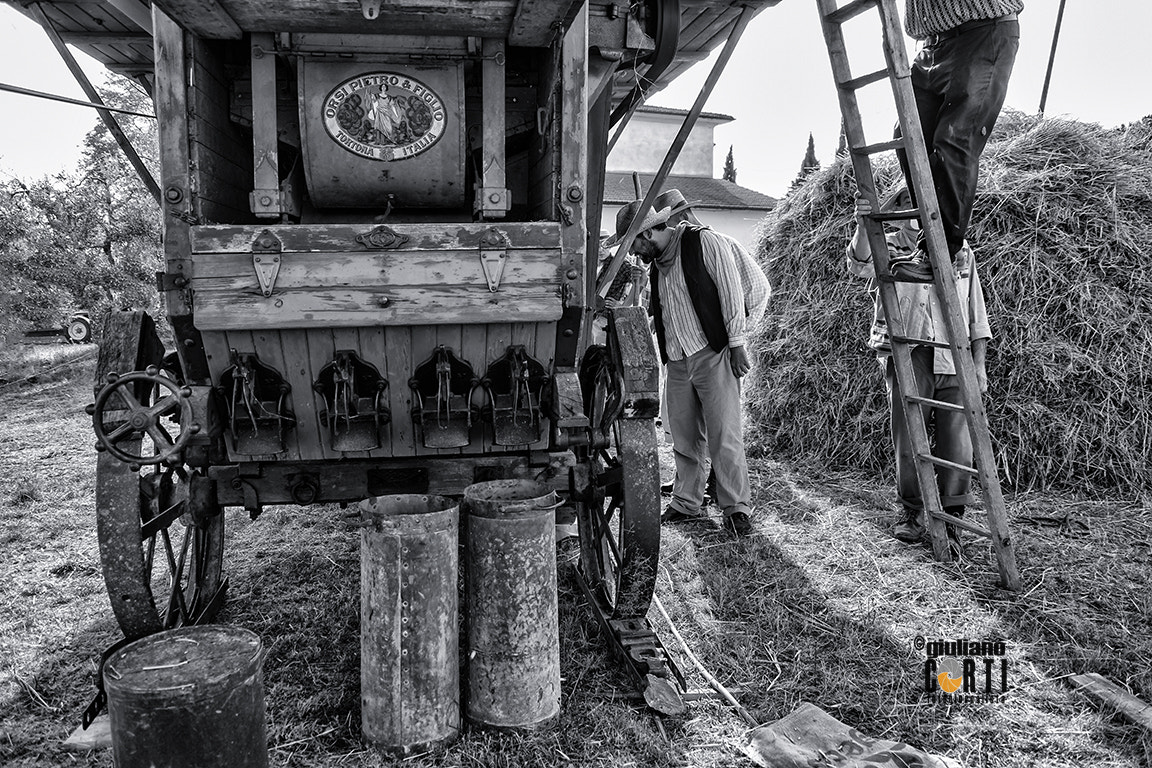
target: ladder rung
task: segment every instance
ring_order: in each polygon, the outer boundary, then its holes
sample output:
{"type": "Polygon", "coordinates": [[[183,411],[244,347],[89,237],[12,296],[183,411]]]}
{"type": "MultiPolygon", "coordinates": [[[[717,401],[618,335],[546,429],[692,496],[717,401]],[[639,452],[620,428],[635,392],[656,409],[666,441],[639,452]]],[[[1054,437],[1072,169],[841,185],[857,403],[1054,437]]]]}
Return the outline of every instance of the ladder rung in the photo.
{"type": "Polygon", "coordinates": [[[910,337],[895,335],[890,336],[891,342],[907,344],[913,346],[926,346],[943,349],[950,349],[951,345],[947,342],[932,340],[921,339],[910,337]]]}
{"type": "Polygon", "coordinates": [[[924,405],[928,405],[937,408],[959,412],[967,410],[963,405],[956,404],[925,397],[908,395],[904,399],[907,401],[924,405]]]}
{"type": "Polygon", "coordinates": [[[905,220],[912,219],[919,219],[921,215],[920,209],[914,208],[912,209],[873,213],[869,216],[872,220],[880,222],[905,220]]]}
{"type": "Polygon", "coordinates": [[[851,148],[851,153],[856,154],[871,155],[886,151],[902,149],[904,146],[904,142],[901,138],[884,142],[858,147],[851,148]]]}
{"type": "Polygon", "coordinates": [[[916,454],[917,458],[934,464],[942,467],[949,468],[954,470],[968,473],[975,476],[979,474],[976,468],[942,459],[931,454],[916,454]]]}
{"type": "Polygon", "coordinates": [[[958,518],[945,512],[928,512],[932,517],[955,526],[990,539],[991,535],[989,530],[977,524],[962,518],[958,518]]]}
{"type": "Polygon", "coordinates": [[[825,17],[828,22],[835,24],[841,24],[862,13],[875,6],[877,0],[853,0],[853,1],[831,13],[825,17]]]}
{"type": "Polygon", "coordinates": [[[888,79],[890,74],[887,69],[882,69],[875,72],[865,75],[840,83],[841,88],[847,90],[857,90],[873,83],[888,79]]]}

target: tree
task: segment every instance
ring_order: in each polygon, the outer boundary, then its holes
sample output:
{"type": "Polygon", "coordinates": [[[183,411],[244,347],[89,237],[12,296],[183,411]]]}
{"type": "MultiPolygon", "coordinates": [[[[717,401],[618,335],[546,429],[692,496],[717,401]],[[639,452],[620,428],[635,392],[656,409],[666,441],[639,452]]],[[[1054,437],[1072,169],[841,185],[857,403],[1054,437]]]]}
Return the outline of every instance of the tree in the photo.
{"type": "Polygon", "coordinates": [[[806,152],[798,175],[792,184],[791,189],[795,189],[813,172],[820,168],[820,164],[816,157],[814,143],[813,135],[810,133],[806,152]]]}
{"type": "Polygon", "coordinates": [[[847,143],[845,123],[842,120],[836,156],[841,157],[847,157],[849,153],[847,143]]]}
{"type": "Polygon", "coordinates": [[[737,181],[737,171],[734,162],[733,148],[731,144],[724,165],[722,179],[734,183],[737,181]]]}
{"type": "MultiPolygon", "coordinates": [[[[0,302],[0,338],[31,326],[59,326],[70,310],[89,309],[98,325],[102,314],[112,307],[138,306],[159,314],[153,275],[161,268],[160,211],[102,123],[98,122],[85,138],[82,158],[75,170],[33,181],[16,179],[0,183],[0,270],[5,283],[0,302]]],[[[157,168],[156,121],[117,115],[117,120],[145,162],[157,168]]],[[[102,90],[102,98],[110,106],[146,113],[153,109],[146,95],[131,82],[114,76],[102,90]]]]}

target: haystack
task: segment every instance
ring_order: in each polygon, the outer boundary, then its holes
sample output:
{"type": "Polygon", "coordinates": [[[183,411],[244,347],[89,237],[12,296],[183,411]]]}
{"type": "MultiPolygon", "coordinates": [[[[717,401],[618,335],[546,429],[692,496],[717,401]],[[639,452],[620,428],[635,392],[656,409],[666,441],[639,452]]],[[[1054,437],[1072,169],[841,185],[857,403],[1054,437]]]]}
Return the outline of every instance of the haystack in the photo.
{"type": "MultiPolygon", "coordinates": [[[[969,238],[976,250],[995,335],[989,351],[990,389],[985,399],[1002,481],[1014,489],[1062,489],[1149,496],[1152,486],[1152,256],[1152,118],[1124,130],[1107,130],[1093,124],[1005,113],[985,153],[969,238]]],[[[855,468],[890,476],[892,463],[883,380],[874,355],[866,346],[872,306],[862,282],[846,273],[844,247],[854,228],[852,166],[842,159],[814,175],[782,201],[763,224],[758,252],[775,288],[773,300],[753,347],[758,363],[747,384],[748,434],[751,451],[839,469],[855,468]]],[[[893,156],[877,166],[881,194],[900,178],[893,156]]]]}

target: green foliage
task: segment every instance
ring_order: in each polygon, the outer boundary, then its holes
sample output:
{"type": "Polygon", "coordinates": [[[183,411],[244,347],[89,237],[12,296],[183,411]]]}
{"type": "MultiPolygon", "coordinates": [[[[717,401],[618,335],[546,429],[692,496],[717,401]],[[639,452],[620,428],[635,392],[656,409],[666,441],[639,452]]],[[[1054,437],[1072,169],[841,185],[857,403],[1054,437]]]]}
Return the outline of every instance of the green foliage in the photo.
{"type": "MultiPolygon", "coordinates": [[[[158,303],[153,276],[160,267],[160,218],[158,208],[104,125],[98,122],[83,140],[83,156],[75,170],[36,180],[9,179],[0,183],[0,271],[4,276],[5,291],[0,294],[0,341],[12,341],[29,327],[59,327],[69,312],[80,308],[91,311],[97,329],[109,308],[140,305],[156,314],[158,303]]],[[[155,176],[158,163],[155,120],[117,115],[117,121],[155,176]]],[[[153,110],[147,96],[131,82],[115,77],[105,87],[102,98],[111,106],[147,113],[153,110]]]]}

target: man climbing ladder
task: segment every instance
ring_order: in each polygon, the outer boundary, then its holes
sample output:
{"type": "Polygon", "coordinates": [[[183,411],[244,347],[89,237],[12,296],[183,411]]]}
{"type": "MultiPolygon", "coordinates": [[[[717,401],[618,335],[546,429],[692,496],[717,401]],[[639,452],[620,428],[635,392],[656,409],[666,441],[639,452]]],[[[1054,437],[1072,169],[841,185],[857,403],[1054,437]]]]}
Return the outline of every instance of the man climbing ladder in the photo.
{"type": "MultiPolygon", "coordinates": [[[[1018,591],[1020,583],[977,375],[946,234],[935,182],[920,119],[921,109],[914,92],[895,0],[854,0],[838,7],[836,0],[817,0],[838,93],[858,189],[873,212],[862,220],[868,238],[892,348],[892,368],[899,389],[934,554],[938,560],[951,560],[952,554],[945,525],[987,536],[993,544],[1003,587],[1018,591]],[[845,22],[874,7],[879,11],[886,63],[885,69],[857,76],[852,73],[841,27],[845,22]],[[971,435],[976,467],[964,465],[932,455],[924,420],[923,407],[947,410],[963,415],[971,435]],[[901,312],[895,282],[933,281],[940,300],[945,328],[932,339],[911,337],[901,312]],[[867,144],[855,94],[860,88],[884,80],[891,82],[899,120],[899,139],[887,142],[867,144]],[[988,528],[943,511],[936,481],[936,466],[980,477],[988,528]],[[944,402],[919,394],[913,363],[913,348],[948,348],[954,361],[961,403],[944,402]],[[906,153],[908,185],[917,192],[916,207],[905,211],[881,211],[870,156],[890,150],[906,153]],[[881,222],[916,217],[921,224],[926,268],[894,274],[881,222]]],[[[988,9],[996,0],[937,0],[930,4],[938,10],[954,12],[962,6],[979,6],[988,9]]],[[[907,0],[910,8],[930,0],[907,0]]],[[[974,164],[980,150],[966,158],[974,164]]],[[[984,26],[1000,26],[999,20],[984,26]]],[[[939,115],[932,124],[939,128],[939,115]]],[[[977,143],[982,150],[985,136],[977,143]]]]}
{"type": "MultiPolygon", "coordinates": [[[[979,172],[979,157],[987,142],[1003,104],[1019,43],[1018,13],[1023,10],[1023,0],[906,0],[906,31],[924,44],[911,65],[911,80],[949,253],[953,258],[963,246],[971,216],[979,172]]],[[[891,260],[893,275],[915,281],[932,282],[931,264],[922,245],[906,258],[891,260]]],[[[906,178],[910,173],[904,152],[898,152],[906,178]]],[[[911,188],[914,207],[918,190],[911,188]]]]}

